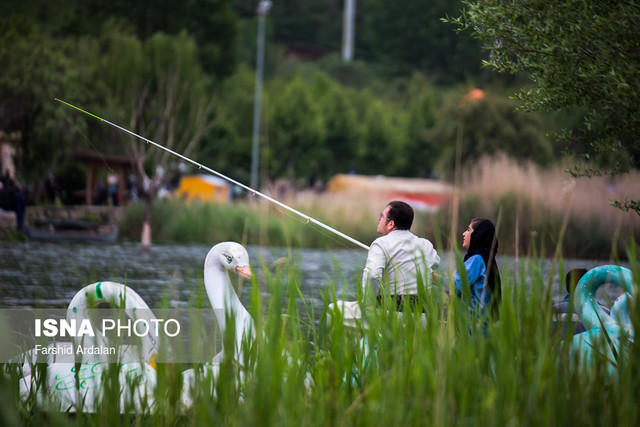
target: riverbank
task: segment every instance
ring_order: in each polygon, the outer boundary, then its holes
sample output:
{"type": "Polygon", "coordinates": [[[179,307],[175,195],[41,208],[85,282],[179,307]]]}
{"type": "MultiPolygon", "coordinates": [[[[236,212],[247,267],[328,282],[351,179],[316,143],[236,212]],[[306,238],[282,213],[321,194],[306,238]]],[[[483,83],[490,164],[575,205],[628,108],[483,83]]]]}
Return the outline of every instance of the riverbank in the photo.
{"type": "MultiPolygon", "coordinates": [[[[634,242],[640,242],[640,221],[635,213],[623,213],[609,207],[618,218],[617,223],[598,214],[590,215],[583,211],[578,214],[557,211],[525,195],[512,191],[493,198],[480,195],[474,192],[462,195],[457,202],[457,216],[453,216],[454,205],[446,204],[437,212],[417,211],[412,229],[416,234],[429,238],[441,249],[449,249],[459,242],[461,234],[473,217],[487,217],[496,221],[500,242],[500,253],[518,256],[552,256],[557,253],[565,257],[595,259],[627,259],[627,248],[634,242]]],[[[154,242],[177,243],[209,243],[218,241],[233,240],[264,247],[275,246],[322,248],[354,247],[354,244],[294,214],[263,201],[241,200],[230,203],[186,203],[181,200],[171,199],[155,201],[152,217],[152,237],[154,242]]],[[[283,200],[294,208],[367,245],[377,237],[375,231],[376,217],[386,201],[364,197],[345,196],[328,193],[300,192],[283,200]]],[[[144,204],[138,203],[124,207],[92,206],[58,207],[50,206],[28,207],[25,226],[33,225],[36,219],[72,219],[119,226],[121,239],[140,241],[144,204]]],[[[0,216],[0,239],[16,234],[15,212],[3,212],[0,216]]]]}
{"type": "MultiPolygon", "coordinates": [[[[627,250],[633,242],[640,242],[640,217],[634,212],[624,212],[611,206],[611,200],[634,199],[640,192],[640,172],[634,172],[618,177],[600,177],[573,179],[561,168],[543,169],[531,164],[516,163],[505,158],[495,157],[480,160],[472,170],[465,171],[450,197],[435,211],[417,210],[412,231],[433,241],[439,249],[450,250],[460,244],[461,235],[472,218],[488,217],[495,222],[500,242],[499,253],[517,256],[561,256],[577,258],[620,260],[628,257],[627,250]]],[[[286,210],[266,201],[248,195],[227,203],[187,202],[175,199],[156,200],[152,215],[152,238],[154,242],[203,243],[231,240],[264,247],[275,246],[317,248],[354,247],[353,243],[286,210]]],[[[278,195],[278,200],[366,245],[370,244],[377,236],[375,231],[378,215],[388,200],[378,191],[335,192],[293,191],[278,195]]],[[[36,218],[52,218],[87,219],[120,225],[120,238],[136,242],[140,241],[144,204],[140,202],[123,207],[95,206],[60,207],[27,207],[27,226],[36,218]]],[[[15,216],[11,211],[4,222],[0,221],[0,232],[15,229],[15,216]]]]}
{"type": "Polygon", "coordinates": [[[15,212],[11,211],[0,210],[0,240],[4,239],[4,236],[13,231],[17,229],[17,221],[15,212]]]}
{"type": "MultiPolygon", "coordinates": [[[[56,222],[63,221],[79,221],[97,226],[104,226],[117,227],[122,217],[122,207],[77,205],[72,206],[44,205],[37,206],[28,206],[25,212],[24,228],[33,227],[44,221],[56,222]]],[[[15,212],[11,211],[0,211],[0,240],[23,240],[27,239],[24,230],[21,234],[17,229],[17,221],[15,212]]]]}

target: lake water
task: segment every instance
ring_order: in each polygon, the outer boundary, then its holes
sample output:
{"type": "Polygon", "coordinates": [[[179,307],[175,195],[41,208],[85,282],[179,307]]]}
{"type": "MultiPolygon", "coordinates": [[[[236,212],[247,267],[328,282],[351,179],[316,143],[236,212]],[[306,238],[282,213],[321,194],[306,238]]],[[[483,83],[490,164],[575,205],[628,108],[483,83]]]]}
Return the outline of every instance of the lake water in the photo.
{"type": "MultiPolygon", "coordinates": [[[[33,307],[35,303],[44,308],[65,308],[77,291],[88,284],[99,281],[113,281],[126,284],[140,294],[152,308],[161,306],[167,296],[171,307],[187,306],[202,286],[204,260],[210,248],[206,245],[153,245],[150,252],[143,252],[139,243],[125,243],[101,245],[26,242],[28,243],[0,243],[0,307],[33,307]]],[[[306,249],[289,252],[283,248],[263,248],[248,246],[248,250],[254,272],[258,279],[258,283],[264,283],[263,265],[269,265],[283,256],[301,269],[300,287],[303,295],[317,308],[322,308],[322,292],[326,291],[330,283],[355,283],[366,258],[365,251],[347,249],[330,251],[306,249]]],[[[244,281],[241,298],[244,302],[248,299],[250,284],[244,281]]],[[[349,295],[355,297],[355,286],[345,286],[351,289],[349,295]]],[[[265,286],[261,286],[262,293],[268,297],[265,286]]]]}
{"type": "MultiPolygon", "coordinates": [[[[65,308],[78,290],[90,283],[109,280],[126,284],[140,294],[151,308],[163,307],[163,298],[167,298],[170,307],[187,308],[202,285],[204,259],[210,247],[206,245],[154,245],[149,253],[142,251],[139,243],[135,242],[102,245],[25,242],[21,243],[0,242],[0,308],[19,307],[65,308]]],[[[360,249],[337,249],[331,250],[293,249],[291,253],[285,248],[263,248],[248,246],[248,250],[263,298],[269,298],[261,265],[267,265],[284,256],[301,270],[299,285],[305,301],[299,298],[298,304],[302,309],[305,303],[314,310],[316,321],[323,310],[323,297],[332,285],[338,287],[338,298],[355,299],[359,275],[364,265],[366,252],[360,249]]],[[[498,258],[503,275],[503,286],[509,286],[509,279],[517,266],[514,257],[503,256],[498,258]]],[[[564,260],[565,269],[580,267],[590,268],[605,263],[591,260],[564,260]]],[[[564,280],[556,274],[553,281],[553,300],[561,300],[564,294],[564,280]]],[[[241,292],[241,301],[248,302],[250,286],[246,281],[241,292]]],[[[619,294],[617,287],[606,291],[612,300],[619,294]]],[[[552,263],[545,259],[545,277],[549,276],[552,263]]],[[[450,255],[442,254],[444,265],[450,255]]],[[[532,287],[545,286],[541,284],[528,284],[532,287]]]]}

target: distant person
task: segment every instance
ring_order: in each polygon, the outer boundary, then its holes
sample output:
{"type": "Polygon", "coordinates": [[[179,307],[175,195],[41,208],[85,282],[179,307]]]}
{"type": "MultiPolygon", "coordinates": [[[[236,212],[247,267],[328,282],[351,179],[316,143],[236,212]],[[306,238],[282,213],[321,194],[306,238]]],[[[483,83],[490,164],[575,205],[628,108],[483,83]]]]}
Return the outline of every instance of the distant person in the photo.
{"type": "Polygon", "coordinates": [[[8,186],[5,183],[3,178],[1,181],[0,179],[0,210],[4,210],[6,211],[10,210],[11,203],[10,200],[11,195],[10,194],[8,186]]]}
{"type": "Polygon", "coordinates": [[[137,179],[134,173],[128,175],[127,187],[129,191],[129,197],[130,201],[135,202],[138,200],[138,190],[137,179]]]}
{"type": "Polygon", "coordinates": [[[430,241],[415,235],[410,231],[414,216],[414,211],[407,203],[400,201],[393,201],[388,203],[378,219],[377,232],[382,235],[371,244],[368,254],[362,278],[362,285],[363,295],[373,292],[379,303],[384,295],[388,295],[395,299],[398,312],[402,311],[406,300],[413,305],[417,300],[419,280],[426,284],[427,278],[431,277],[432,271],[439,266],[440,258],[430,241]]]}
{"type": "Polygon", "coordinates": [[[21,188],[19,184],[15,184],[15,191],[14,195],[15,203],[14,205],[16,214],[17,226],[17,230],[24,231],[24,218],[26,206],[26,201],[23,193],[21,188]]]}
{"type": "Polygon", "coordinates": [[[109,189],[109,196],[110,204],[113,206],[119,206],[120,199],[117,185],[113,184],[112,184],[109,189]]]}
{"type": "MultiPolygon", "coordinates": [[[[489,307],[492,315],[497,316],[498,306],[501,299],[501,279],[496,260],[496,256],[498,248],[498,241],[496,237],[494,224],[489,219],[475,218],[470,223],[463,235],[462,249],[467,249],[464,259],[464,274],[466,274],[470,297],[469,301],[471,312],[480,317],[485,313],[485,309],[489,307]]],[[[456,295],[461,299],[464,295],[463,285],[459,271],[454,277],[456,295]]]]}
{"type": "MultiPolygon", "coordinates": [[[[581,279],[589,270],[585,268],[576,268],[567,272],[565,276],[565,282],[566,294],[562,301],[554,304],[554,314],[566,314],[573,317],[574,310],[571,304],[573,300],[571,297],[578,284],[581,279]]],[[[584,332],[586,329],[580,320],[571,318],[574,325],[574,335],[584,332]]],[[[611,314],[608,308],[599,302],[598,302],[599,306],[608,314],[611,314]]],[[[564,335],[565,329],[563,329],[562,335],[564,335]]]]}
{"type": "Polygon", "coordinates": [[[108,190],[106,184],[101,180],[96,183],[94,191],[94,201],[93,201],[95,205],[102,205],[106,203],[108,199],[108,190]]]}

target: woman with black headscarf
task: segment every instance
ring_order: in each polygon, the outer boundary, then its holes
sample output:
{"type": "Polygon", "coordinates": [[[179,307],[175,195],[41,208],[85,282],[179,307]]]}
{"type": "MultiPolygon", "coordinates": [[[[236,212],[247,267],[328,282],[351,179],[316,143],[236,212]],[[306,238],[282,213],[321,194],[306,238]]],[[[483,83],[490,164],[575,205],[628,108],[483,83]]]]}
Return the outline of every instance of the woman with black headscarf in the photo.
{"type": "MultiPolygon", "coordinates": [[[[501,297],[501,282],[499,270],[496,263],[496,255],[498,247],[498,241],[495,235],[495,226],[490,220],[477,218],[472,220],[467,229],[463,234],[463,249],[467,249],[464,259],[464,265],[470,290],[470,309],[477,315],[482,314],[486,306],[490,305],[492,314],[497,316],[497,306],[501,297]]],[[[456,294],[460,297],[464,296],[460,274],[456,272],[455,279],[456,294]]]]}

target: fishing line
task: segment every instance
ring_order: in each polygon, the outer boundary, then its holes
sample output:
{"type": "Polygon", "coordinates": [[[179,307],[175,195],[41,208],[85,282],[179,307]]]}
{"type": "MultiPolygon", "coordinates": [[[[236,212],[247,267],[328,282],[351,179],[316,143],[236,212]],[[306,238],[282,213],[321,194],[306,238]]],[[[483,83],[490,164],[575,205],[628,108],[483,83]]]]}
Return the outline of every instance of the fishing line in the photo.
{"type": "MultiPolygon", "coordinates": [[[[326,232],[325,230],[316,228],[315,231],[322,236],[338,245],[343,248],[350,249],[344,241],[337,238],[331,233],[326,232]]],[[[289,212],[282,210],[275,211],[279,214],[284,215],[288,218],[300,224],[305,223],[306,225],[306,217],[302,218],[289,212]]]]}
{"type": "Polygon", "coordinates": [[[110,166],[107,161],[102,154],[80,127],[71,119],[69,115],[65,113],[64,116],[69,123],[85,140],[90,145],[93,150],[100,158],[106,167],[110,172],[115,172],[110,166]]]}
{"type": "Polygon", "coordinates": [[[245,190],[255,196],[260,197],[284,209],[305,219],[307,223],[312,223],[366,250],[370,250],[368,246],[349,236],[277,200],[270,197],[235,180],[193,160],[162,145],[146,138],[96,115],[58,98],[54,98],[54,100],[83,113],[154,146],[197,167],[229,182],[245,190]]]}

